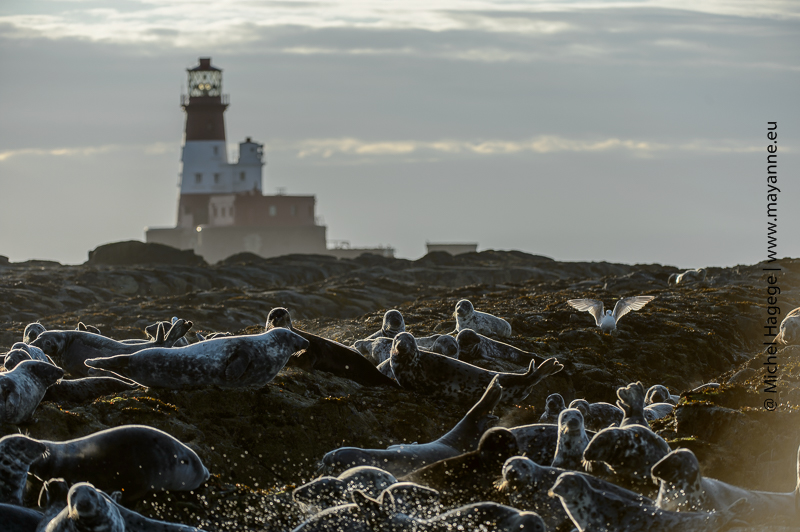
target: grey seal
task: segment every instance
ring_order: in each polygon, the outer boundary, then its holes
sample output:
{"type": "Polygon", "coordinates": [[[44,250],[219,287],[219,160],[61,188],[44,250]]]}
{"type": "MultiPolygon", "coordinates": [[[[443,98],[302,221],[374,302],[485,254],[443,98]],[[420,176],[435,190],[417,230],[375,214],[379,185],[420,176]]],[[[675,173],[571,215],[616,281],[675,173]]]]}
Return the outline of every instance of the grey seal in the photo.
{"type": "Polygon", "coordinates": [[[419,351],[412,335],[408,333],[400,333],[395,337],[391,356],[389,361],[394,375],[400,385],[421,394],[448,397],[460,402],[468,401],[488,385],[495,375],[499,377],[499,382],[503,389],[503,401],[519,403],[529,395],[536,384],[547,377],[562,370],[563,366],[554,358],[547,359],[537,367],[533,360],[525,373],[505,373],[490,371],[459,360],[452,359],[438,354],[419,351]]]}
{"type": "MultiPolygon", "coordinates": [[[[329,508],[317,513],[296,527],[292,532],[372,532],[376,530],[368,524],[357,504],[351,503],[329,508]]],[[[438,507],[438,500],[439,494],[434,490],[408,482],[400,482],[387,487],[377,498],[391,499],[395,511],[400,512],[412,517],[428,517],[435,514],[438,507]]]]}
{"type": "Polygon", "coordinates": [[[472,303],[466,299],[462,299],[456,303],[454,315],[456,319],[456,327],[454,332],[457,333],[465,329],[471,329],[480,334],[504,337],[510,337],[512,333],[511,325],[505,320],[487,313],[476,311],[472,303]]]}
{"type": "Polygon", "coordinates": [[[258,335],[248,335],[217,338],[182,347],[168,348],[148,348],[132,354],[85,360],[86,366],[105,370],[121,375],[145,386],[178,390],[214,385],[227,388],[261,387],[270,382],[284,366],[293,354],[308,347],[309,342],[297,334],[283,328],[276,328],[258,335]]]}
{"type": "Polygon", "coordinates": [[[105,358],[117,355],[131,354],[150,347],[171,347],[178,338],[182,337],[193,324],[179,319],[167,333],[161,328],[157,339],[151,342],[136,344],[127,344],[99,335],[85,331],[44,331],[30,344],[42,349],[44,353],[58,362],[65,371],[76,376],[89,376],[89,369],[83,362],[88,359],[105,358]]]}
{"type": "Polygon", "coordinates": [[[26,326],[23,333],[23,343],[29,344],[38,337],[38,335],[47,330],[42,323],[36,322],[35,323],[31,323],[26,326]]]}
{"type": "Polygon", "coordinates": [[[391,485],[397,483],[397,479],[390,473],[382,469],[371,466],[358,466],[347,470],[337,477],[326,476],[313,480],[294,489],[292,493],[293,500],[308,507],[323,509],[330,507],[350,503],[351,495],[355,490],[360,490],[376,498],[386,488],[391,485]]]}
{"type": "Polygon", "coordinates": [[[570,403],[569,407],[579,409],[584,418],[584,425],[591,430],[598,431],[611,426],[618,426],[624,418],[624,413],[622,409],[612,404],[603,402],[591,403],[583,399],[575,399],[570,403]]]}
{"type": "Polygon", "coordinates": [[[546,359],[536,354],[527,352],[510,345],[487,337],[478,333],[471,329],[467,328],[461,330],[457,335],[456,340],[463,359],[468,360],[504,360],[516,363],[522,365],[528,365],[532,359],[538,366],[546,359]]]}
{"type": "Polygon", "coordinates": [[[370,465],[381,468],[396,476],[401,476],[429,464],[474,450],[489,423],[497,419],[491,412],[501,400],[503,391],[496,377],[489,384],[478,401],[452,429],[437,440],[424,444],[402,444],[390,446],[386,449],[363,449],[352,447],[344,447],[326,453],[321,462],[321,466],[329,471],[342,471],[358,465],[370,465]]]}
{"type": "Polygon", "coordinates": [[[800,343],[800,307],[798,307],[788,313],[781,322],[778,334],[775,339],[778,343],[789,345],[795,345],[800,343]]]}
{"type": "MultiPolygon", "coordinates": [[[[203,532],[198,528],[177,523],[172,523],[149,518],[126,508],[118,503],[104,492],[96,490],[102,497],[115,508],[124,522],[126,532],[203,532]]],[[[47,509],[39,530],[44,530],[47,525],[68,506],[68,500],[70,488],[64,479],[52,479],[45,482],[39,496],[39,506],[47,509]]]]}
{"type": "Polygon", "coordinates": [[[671,274],[668,280],[668,286],[672,287],[675,286],[683,286],[693,284],[701,283],[705,281],[707,276],[707,271],[703,268],[696,269],[689,269],[679,274],[675,273],[671,274]]]}
{"type": "Polygon", "coordinates": [[[25,360],[32,360],[30,354],[26,351],[19,349],[13,349],[6,353],[3,361],[3,365],[6,371],[9,371],[13,369],[21,362],[25,360]]]}
{"type": "Polygon", "coordinates": [[[680,395],[671,394],[666,386],[660,385],[652,385],[647,391],[645,395],[645,404],[649,405],[657,403],[669,403],[675,405],[680,401],[680,395]]]}
{"type": "MultiPolygon", "coordinates": [[[[550,465],[554,458],[558,442],[559,432],[558,425],[545,423],[532,424],[514,427],[510,429],[516,438],[520,454],[523,454],[538,464],[545,465],[550,465]]],[[[595,436],[595,432],[586,429],[587,436],[590,440],[595,436]]]]}
{"type": "Polygon", "coordinates": [[[577,409],[569,408],[564,410],[559,414],[558,423],[558,437],[556,449],[552,464],[552,467],[573,470],[583,470],[583,453],[590,441],[585,429],[581,412],[577,409]]]}
{"type": "Polygon", "coordinates": [[[116,506],[100,492],[89,483],[81,482],[73,485],[69,490],[68,495],[67,506],[60,512],[43,528],[44,532],[126,532],[125,523],[116,506]]]}
{"type": "Polygon", "coordinates": [[[500,477],[504,462],[509,458],[519,453],[516,439],[512,432],[506,428],[496,427],[486,431],[482,436],[476,450],[454,457],[443,459],[402,476],[399,480],[417,483],[435,489],[441,494],[443,504],[447,506],[472,502],[490,501],[498,496],[493,482],[500,477]]]}
{"type": "Polygon", "coordinates": [[[48,388],[42,400],[45,401],[81,403],[101,397],[139,388],[141,386],[134,382],[114,377],[101,376],[99,377],[88,377],[77,379],[63,379],[48,388]]]}
{"type": "Polygon", "coordinates": [[[64,376],[63,370],[49,363],[33,360],[24,360],[18,364],[11,371],[0,373],[0,422],[15,424],[22,423],[31,419],[34,411],[41,401],[45,394],[47,389],[64,376]]]}
{"type": "Polygon", "coordinates": [[[36,528],[43,516],[41,512],[15,505],[3,503],[0,503],[0,521],[3,525],[3,532],[34,532],[36,528]]]}
{"type": "Polygon", "coordinates": [[[288,366],[296,366],[308,371],[326,371],[338,376],[352,380],[364,386],[387,386],[395,388],[400,388],[398,384],[378,371],[373,364],[356,351],[335,341],[320,337],[294,327],[288,310],[281,307],[270,310],[265,327],[268,331],[276,327],[283,327],[300,336],[308,342],[308,346],[302,351],[292,356],[287,363],[288,366]]]}
{"type": "Polygon", "coordinates": [[[649,302],[655,298],[655,296],[633,296],[618,300],[613,310],[604,311],[603,301],[591,299],[573,299],[566,301],[569,305],[578,310],[589,312],[596,319],[596,325],[600,327],[603,333],[609,333],[616,330],[616,325],[619,319],[631,311],[640,310],[649,302]]]}
{"type": "Polygon", "coordinates": [[[539,420],[540,423],[551,423],[555,424],[558,423],[558,419],[560,414],[566,407],[563,397],[558,393],[554,393],[547,397],[544,410],[539,420]]]}
{"type": "Polygon", "coordinates": [[[371,334],[367,339],[372,339],[380,337],[394,338],[398,334],[405,331],[405,323],[402,314],[397,310],[393,309],[385,312],[383,317],[381,329],[371,334]]]}
{"type": "MultiPolygon", "coordinates": [[[[561,474],[568,471],[560,468],[540,465],[525,457],[518,456],[507,459],[503,467],[503,482],[498,486],[498,490],[507,496],[511,506],[523,510],[535,511],[542,517],[549,530],[569,532],[573,529],[573,524],[558,498],[548,496],[548,492],[561,474]]],[[[629,500],[634,504],[651,506],[655,503],[649,498],[586,473],[575,473],[584,477],[593,488],[616,495],[621,498],[629,500]]]]}
{"type": "Polygon", "coordinates": [[[645,406],[645,391],[641,382],[637,382],[617,389],[617,394],[618,398],[617,404],[623,411],[625,415],[620,424],[621,427],[637,424],[649,427],[649,422],[665,417],[672,413],[674,405],[667,403],[657,403],[645,406]]]}
{"type": "Polygon", "coordinates": [[[79,322],[75,330],[81,331],[85,331],[100,335],[101,335],[101,333],[100,329],[92,325],[88,325],[83,323],[84,322],[79,322]]]}
{"type": "Polygon", "coordinates": [[[446,530],[490,530],[494,532],[546,532],[545,524],[541,517],[534,512],[525,512],[501,504],[490,502],[480,502],[458,507],[429,519],[418,519],[399,512],[390,494],[382,494],[378,500],[372,499],[362,492],[357,491],[353,495],[353,499],[367,524],[371,530],[430,532],[436,532],[446,530]]]}
{"type": "Polygon", "coordinates": [[[18,342],[12,345],[11,350],[23,350],[29,355],[32,360],[40,360],[38,361],[53,363],[53,361],[39,348],[32,345],[22,342],[18,342]]]}
{"type": "MultiPolygon", "coordinates": [[[[385,337],[380,337],[372,339],[358,340],[352,346],[361,353],[366,358],[375,365],[378,366],[389,359],[394,339],[385,337]]],[[[452,336],[446,335],[439,335],[435,341],[430,343],[428,348],[422,349],[418,343],[418,348],[422,351],[437,353],[452,358],[459,359],[459,346],[456,340],[452,336]]]]}
{"type": "Polygon", "coordinates": [[[755,510],[749,518],[755,522],[764,523],[774,516],[782,516],[797,517],[796,503],[800,486],[800,450],[798,454],[798,488],[788,493],[756,491],[740,488],[715,479],[703,477],[696,456],[689,449],[678,449],[671,452],[654,465],[651,471],[653,479],[660,483],[656,505],[661,509],[680,512],[689,511],[698,511],[711,512],[723,510],[740,499],[745,499],[755,510]]]}
{"type": "Polygon", "coordinates": [[[46,446],[34,439],[21,434],[12,434],[0,438],[0,502],[21,506],[23,502],[23,495],[27,480],[27,476],[31,463],[42,455],[46,450],[46,446]]]}
{"type": "Polygon", "coordinates": [[[738,501],[725,510],[716,513],[694,512],[681,513],[662,510],[654,506],[643,506],[591,487],[584,476],[574,473],[568,472],[561,474],[549,492],[554,496],[558,496],[571,519],[580,532],[687,532],[717,532],[729,523],[749,511],[749,505],[743,500],[738,501]]]}
{"type": "Polygon", "coordinates": [[[612,427],[601,430],[591,440],[584,452],[584,460],[588,462],[603,462],[609,469],[615,483],[632,486],[643,486],[649,489],[652,485],[651,472],[652,466],[671,451],[666,441],[645,426],[639,425],[630,425],[622,428],[612,427]]]}
{"type": "Polygon", "coordinates": [[[48,452],[30,465],[30,473],[43,480],[54,478],[63,478],[68,482],[88,481],[99,488],[108,491],[122,491],[123,501],[134,501],[151,491],[172,490],[193,490],[209,479],[209,473],[199,457],[194,451],[169,434],[155,428],[141,425],[128,425],[108,429],[80,438],[62,442],[42,441],[48,452]]]}

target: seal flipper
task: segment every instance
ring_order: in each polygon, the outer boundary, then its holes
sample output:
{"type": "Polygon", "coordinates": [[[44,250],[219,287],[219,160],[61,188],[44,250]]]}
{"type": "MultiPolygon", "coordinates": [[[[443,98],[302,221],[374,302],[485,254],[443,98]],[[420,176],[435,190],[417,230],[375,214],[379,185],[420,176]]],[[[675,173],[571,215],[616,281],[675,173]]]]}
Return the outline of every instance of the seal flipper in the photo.
{"type": "Polygon", "coordinates": [[[377,499],[370,498],[367,494],[360,490],[355,490],[351,495],[352,501],[357,505],[360,512],[372,530],[381,530],[385,528],[392,529],[390,522],[396,511],[394,499],[391,493],[385,490],[377,499]]]}
{"type": "Polygon", "coordinates": [[[172,324],[169,330],[165,335],[164,342],[166,346],[172,346],[179,340],[184,337],[186,333],[190,330],[193,325],[193,322],[182,319],[175,319],[172,324]]]}
{"type": "Polygon", "coordinates": [[[237,381],[246,371],[252,362],[250,355],[248,351],[235,346],[226,363],[225,372],[225,379],[229,381],[237,381]]]}

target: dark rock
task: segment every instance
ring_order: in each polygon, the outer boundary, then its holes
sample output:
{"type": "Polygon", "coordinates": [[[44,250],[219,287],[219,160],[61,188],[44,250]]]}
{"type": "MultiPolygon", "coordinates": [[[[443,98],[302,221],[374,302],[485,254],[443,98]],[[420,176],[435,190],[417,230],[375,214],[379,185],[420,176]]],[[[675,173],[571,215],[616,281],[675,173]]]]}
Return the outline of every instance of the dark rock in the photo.
{"type": "Polygon", "coordinates": [[[175,264],[195,266],[205,264],[205,261],[192,250],[181,250],[166,245],[154,243],[146,243],[138,241],[125,241],[102,245],[89,252],[89,258],[86,265],[123,265],[146,264],[175,264]]]}

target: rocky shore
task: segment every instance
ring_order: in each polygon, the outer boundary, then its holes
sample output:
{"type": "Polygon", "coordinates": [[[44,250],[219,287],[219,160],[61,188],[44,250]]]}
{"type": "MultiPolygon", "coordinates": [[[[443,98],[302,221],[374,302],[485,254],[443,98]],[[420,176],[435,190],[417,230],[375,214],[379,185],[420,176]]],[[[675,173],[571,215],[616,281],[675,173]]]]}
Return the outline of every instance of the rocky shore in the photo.
{"type": "MultiPolygon", "coordinates": [[[[669,275],[683,271],[671,266],[565,262],[519,252],[490,251],[455,256],[436,252],[416,261],[368,256],[346,261],[324,256],[287,256],[268,260],[243,253],[211,266],[191,256],[153,259],[144,252],[122,260],[97,251],[86,265],[67,266],[45,261],[0,264],[0,347],[4,352],[21,339],[25,324],[39,320],[47,329],[74,329],[80,321],[113,338],[144,338],[144,326],[175,316],[193,321],[191,342],[195,332],[262,333],[269,310],[280,305],[290,310],[296,327],[349,345],[379,329],[384,311],[395,307],[403,313],[407,330],[417,337],[454,330],[453,306],[465,297],[478,309],[505,318],[513,327],[509,344],[562,362],[565,370],[544,380],[522,404],[497,407],[498,425],[507,427],[537,422],[548,394],[559,392],[568,403],[576,398],[615,403],[617,388],[640,380],[646,387],[662,383],[678,394],[712,381],[723,385],[714,391],[684,394],[674,414],[653,424],[673,449],[686,446],[697,454],[705,475],[754,490],[789,491],[795,489],[797,448],[800,443],[800,345],[779,348],[778,408],[767,412],[764,405],[764,325],[767,280],[761,265],[709,268],[704,282],[669,287],[669,275]],[[643,294],[656,296],[644,309],[624,316],[615,335],[602,334],[589,314],[572,309],[564,302],[573,298],[596,298],[610,305],[620,297],[643,294]]],[[[317,475],[318,460],[327,452],[340,446],[385,447],[393,443],[434,441],[465,415],[465,407],[402,390],[365,387],[330,374],[286,367],[263,389],[240,391],[211,388],[181,392],[150,389],[128,391],[81,404],[42,402],[28,425],[2,427],[2,435],[21,431],[37,439],[66,440],[123,424],[146,424],[168,432],[198,452],[213,478],[192,493],[157,493],[139,502],[135,508],[143,514],[202,527],[206,530],[290,530],[302,520],[302,512],[291,499],[291,489],[317,475]]],[[[800,259],[782,259],[779,304],[783,315],[800,305],[800,259]]],[[[511,362],[492,362],[488,369],[522,371],[511,362]]],[[[39,488],[31,482],[29,504],[33,505],[39,488]]]]}

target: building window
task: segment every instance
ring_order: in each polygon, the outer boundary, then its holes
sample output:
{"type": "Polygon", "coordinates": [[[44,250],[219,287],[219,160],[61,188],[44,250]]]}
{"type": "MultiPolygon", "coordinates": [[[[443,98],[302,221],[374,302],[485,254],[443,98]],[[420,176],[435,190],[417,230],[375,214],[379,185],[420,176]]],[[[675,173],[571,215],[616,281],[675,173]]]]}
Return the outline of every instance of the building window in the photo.
{"type": "Polygon", "coordinates": [[[246,173],[244,172],[240,172],[240,181],[244,181],[246,176],[246,173]]]}
{"type": "Polygon", "coordinates": [[[215,156],[218,155],[219,151],[217,146],[214,146],[213,148],[213,152],[215,156]]]}
{"type": "Polygon", "coordinates": [[[277,214],[277,210],[276,206],[272,205],[269,208],[269,215],[272,216],[276,216],[277,214]]]}
{"type": "Polygon", "coordinates": [[[195,180],[196,184],[198,184],[202,182],[202,173],[196,173],[195,176],[195,180]]]}
{"type": "Polygon", "coordinates": [[[217,208],[216,206],[212,206],[212,208],[213,216],[217,217],[217,208]]]}
{"type": "Polygon", "coordinates": [[[214,183],[217,184],[218,184],[220,179],[220,175],[219,173],[215,173],[214,176],[214,183]]]}
{"type": "Polygon", "coordinates": [[[297,208],[296,205],[292,205],[291,208],[291,214],[292,216],[296,216],[297,212],[297,208]]]}

